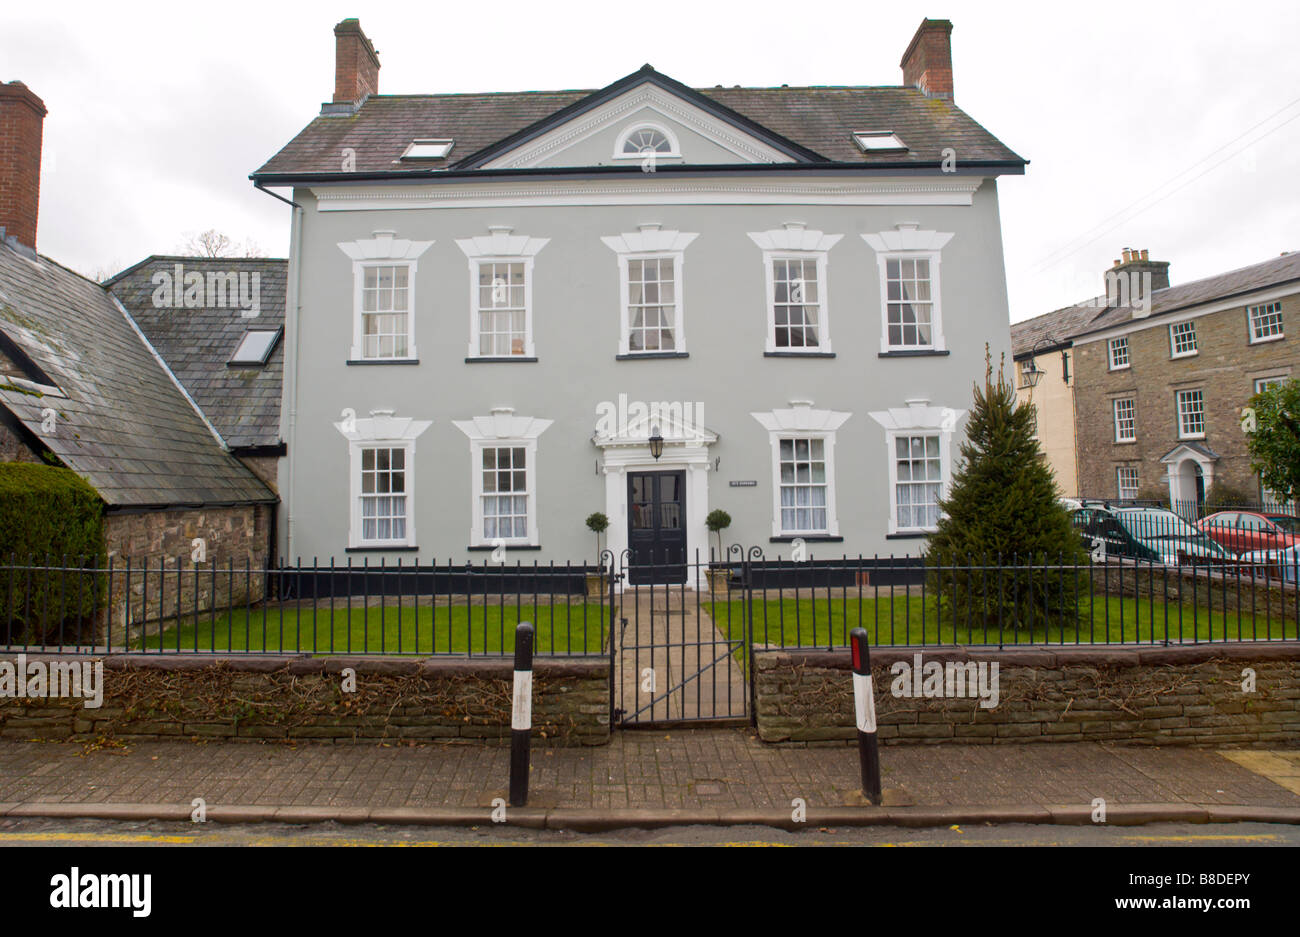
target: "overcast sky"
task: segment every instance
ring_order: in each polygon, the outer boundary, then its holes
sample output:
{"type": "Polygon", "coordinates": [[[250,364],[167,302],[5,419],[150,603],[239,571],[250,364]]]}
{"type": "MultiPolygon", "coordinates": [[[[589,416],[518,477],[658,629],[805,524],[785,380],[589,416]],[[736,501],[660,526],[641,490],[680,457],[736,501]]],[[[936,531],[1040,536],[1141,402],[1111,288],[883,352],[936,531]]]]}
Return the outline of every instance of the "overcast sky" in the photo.
{"type": "Polygon", "coordinates": [[[0,37],[0,80],[22,79],[47,105],[38,245],[42,253],[90,275],[114,272],[151,254],[173,252],[189,235],[212,227],[279,257],[288,251],[288,207],[253,189],[247,177],[314,117],[333,91],[334,23],[356,16],[380,53],[383,94],[599,88],[647,63],[689,85],[901,84],[900,57],[923,16],[952,19],[955,102],[1031,163],[1025,176],[999,182],[1012,320],[1024,319],[1101,292],[1101,273],[1125,246],[1149,249],[1180,283],[1300,249],[1300,2],[1225,4],[1220,2],[1047,4],[980,2],[913,3],[620,0],[586,2],[498,0],[492,4],[334,2],[88,3],[8,4],[0,37]]]}

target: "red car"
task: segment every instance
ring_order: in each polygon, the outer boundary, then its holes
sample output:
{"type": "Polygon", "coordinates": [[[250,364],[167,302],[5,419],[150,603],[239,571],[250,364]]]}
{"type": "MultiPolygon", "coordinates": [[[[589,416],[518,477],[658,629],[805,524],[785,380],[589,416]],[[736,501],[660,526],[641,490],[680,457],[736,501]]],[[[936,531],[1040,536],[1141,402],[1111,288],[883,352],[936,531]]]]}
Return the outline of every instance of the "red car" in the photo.
{"type": "Polygon", "coordinates": [[[1215,513],[1204,518],[1197,525],[1200,530],[1221,545],[1236,554],[1261,550],[1280,550],[1300,544],[1300,518],[1283,514],[1230,510],[1215,513]]]}

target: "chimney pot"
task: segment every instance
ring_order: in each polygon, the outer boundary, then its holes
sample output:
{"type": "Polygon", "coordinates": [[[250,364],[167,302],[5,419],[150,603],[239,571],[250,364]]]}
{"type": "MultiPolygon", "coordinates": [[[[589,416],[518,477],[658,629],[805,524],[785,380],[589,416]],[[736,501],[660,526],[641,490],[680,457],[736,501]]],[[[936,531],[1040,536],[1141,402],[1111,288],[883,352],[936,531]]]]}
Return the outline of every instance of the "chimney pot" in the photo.
{"type": "Polygon", "coordinates": [[[41,99],[20,80],[0,84],[0,228],[24,247],[35,250],[39,201],[43,124],[47,111],[41,99]]]}
{"type": "Polygon", "coordinates": [[[1149,249],[1140,249],[1124,248],[1121,253],[1123,259],[1115,261],[1108,274],[1116,273],[1120,275],[1131,273],[1140,275],[1146,273],[1151,275],[1151,291],[1167,289],[1170,285],[1168,272],[1169,262],[1150,260],[1149,249]]]}
{"type": "Polygon", "coordinates": [[[371,42],[362,30],[358,19],[353,18],[343,20],[334,27],[336,39],[336,58],[334,103],[360,103],[366,96],[378,93],[378,74],[380,65],[377,53],[371,42]]]}
{"type": "Polygon", "coordinates": [[[953,80],[950,36],[953,24],[948,20],[933,20],[928,18],[923,20],[906,50],[900,63],[903,73],[904,86],[919,88],[925,96],[952,101],[953,97],[953,80]]]}

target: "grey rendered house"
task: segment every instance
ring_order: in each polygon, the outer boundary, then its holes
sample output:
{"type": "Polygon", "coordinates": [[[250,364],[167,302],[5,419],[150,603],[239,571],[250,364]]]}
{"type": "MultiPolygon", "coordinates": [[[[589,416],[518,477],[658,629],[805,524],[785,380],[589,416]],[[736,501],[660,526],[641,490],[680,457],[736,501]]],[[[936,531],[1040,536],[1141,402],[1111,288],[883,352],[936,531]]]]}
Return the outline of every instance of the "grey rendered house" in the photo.
{"type": "Polygon", "coordinates": [[[995,358],[1011,349],[996,179],[1024,172],[1024,161],[953,104],[948,22],[925,20],[903,58],[903,87],[689,88],[647,66],[599,90],[411,96],[378,95],[378,57],[355,19],[337,25],[336,90],[321,114],[251,177],[258,187],[282,188],[293,207],[284,344],[280,539],[285,555],[430,563],[503,557],[508,564],[591,560],[595,545],[582,520],[597,510],[609,516],[608,547],[640,564],[709,557],[705,515],[720,507],[734,518],[726,539],[786,555],[800,539],[814,556],[915,553],[934,524],[974,381],[984,374],[986,342],[995,358]]]}

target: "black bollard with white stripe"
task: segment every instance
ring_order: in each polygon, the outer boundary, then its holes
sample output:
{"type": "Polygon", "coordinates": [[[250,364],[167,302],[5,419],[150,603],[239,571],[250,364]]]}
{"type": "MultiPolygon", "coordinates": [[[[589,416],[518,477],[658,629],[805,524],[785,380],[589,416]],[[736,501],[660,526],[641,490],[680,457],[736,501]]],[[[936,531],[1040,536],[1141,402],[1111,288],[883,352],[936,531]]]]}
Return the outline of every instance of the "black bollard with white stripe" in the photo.
{"type": "Polygon", "coordinates": [[[855,628],[850,632],[856,721],[863,793],[872,804],[879,806],[882,800],[879,753],[876,733],[877,729],[867,631],[862,628],[855,628]]]}
{"type": "Polygon", "coordinates": [[[534,629],[530,623],[520,623],[516,629],[513,683],[512,723],[509,796],[509,806],[526,806],[528,794],[530,755],[534,629]]]}

